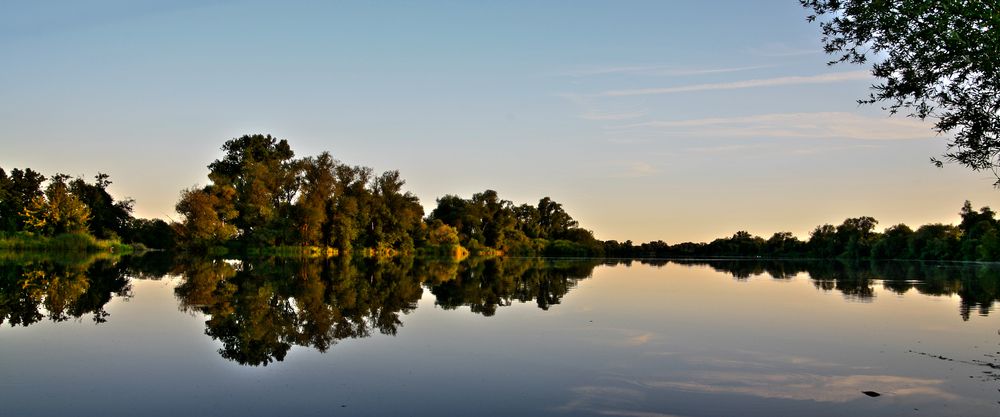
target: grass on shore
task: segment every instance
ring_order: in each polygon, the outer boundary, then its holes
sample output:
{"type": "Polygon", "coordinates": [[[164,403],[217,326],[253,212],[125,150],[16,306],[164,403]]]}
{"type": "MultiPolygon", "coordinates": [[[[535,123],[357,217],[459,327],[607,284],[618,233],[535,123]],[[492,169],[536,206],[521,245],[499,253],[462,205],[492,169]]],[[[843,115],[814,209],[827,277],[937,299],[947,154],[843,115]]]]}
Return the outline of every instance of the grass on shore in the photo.
{"type": "Polygon", "coordinates": [[[121,254],[131,253],[144,250],[146,248],[140,244],[133,245],[125,244],[117,240],[100,240],[88,234],[80,233],[70,233],[49,237],[23,232],[17,233],[0,233],[0,252],[107,252],[121,254]]]}

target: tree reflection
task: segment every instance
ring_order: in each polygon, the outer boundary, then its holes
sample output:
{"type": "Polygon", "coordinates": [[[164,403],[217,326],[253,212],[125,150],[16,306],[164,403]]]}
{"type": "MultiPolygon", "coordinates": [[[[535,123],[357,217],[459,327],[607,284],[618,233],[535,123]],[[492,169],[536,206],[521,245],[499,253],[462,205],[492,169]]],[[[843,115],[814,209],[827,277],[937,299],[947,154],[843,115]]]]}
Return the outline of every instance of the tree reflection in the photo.
{"type": "Polygon", "coordinates": [[[325,352],[342,339],[368,337],[375,333],[395,335],[402,323],[399,316],[413,310],[422,293],[420,283],[411,272],[412,260],[401,259],[383,262],[368,259],[355,262],[348,257],[320,261],[277,259],[235,262],[216,260],[194,260],[183,263],[180,272],[187,279],[175,289],[182,310],[202,312],[210,317],[206,323],[206,334],[223,343],[220,355],[241,364],[262,365],[283,360],[291,346],[307,346],[325,352]]]}
{"type": "Polygon", "coordinates": [[[594,267],[602,262],[595,260],[557,260],[534,258],[528,259],[506,258],[472,260],[464,263],[458,268],[454,279],[436,283],[428,286],[436,298],[436,304],[446,309],[453,309],[467,305],[473,312],[487,316],[494,315],[499,307],[508,306],[515,300],[521,302],[535,301],[538,307],[544,310],[558,303],[575,286],[577,281],[591,276],[594,267]]]}
{"type": "Polygon", "coordinates": [[[55,322],[81,318],[89,314],[95,323],[105,323],[110,315],[103,307],[115,296],[131,297],[131,286],[124,273],[124,266],[115,259],[93,255],[74,258],[56,258],[41,256],[0,259],[0,324],[8,323],[12,326],[28,326],[47,318],[55,322]]]}
{"type": "Polygon", "coordinates": [[[402,258],[389,259],[340,257],[320,260],[283,258],[237,261],[193,259],[180,262],[177,272],[186,278],[175,290],[183,311],[202,313],[208,316],[205,333],[223,344],[219,353],[227,359],[246,365],[264,365],[283,360],[292,346],[307,346],[324,353],[343,339],[369,337],[376,334],[396,335],[403,324],[401,317],[416,308],[426,285],[437,298],[437,304],[447,309],[469,306],[474,312],[488,316],[514,301],[525,302],[535,301],[542,310],[558,303],[578,280],[589,276],[598,261],[555,262],[536,259],[475,259],[462,263],[445,260],[402,258]]]}
{"type": "Polygon", "coordinates": [[[850,300],[868,302],[875,298],[875,285],[881,284],[882,288],[897,294],[904,294],[912,289],[923,295],[940,296],[956,295],[961,299],[960,314],[967,321],[974,310],[981,316],[987,316],[1000,296],[1000,266],[992,264],[873,261],[801,261],[713,260],[677,260],[672,262],[683,265],[706,265],[718,271],[728,273],[738,280],[745,280],[757,276],[769,276],[775,279],[787,279],[803,273],[809,276],[817,288],[826,291],[839,291],[850,300]]]}

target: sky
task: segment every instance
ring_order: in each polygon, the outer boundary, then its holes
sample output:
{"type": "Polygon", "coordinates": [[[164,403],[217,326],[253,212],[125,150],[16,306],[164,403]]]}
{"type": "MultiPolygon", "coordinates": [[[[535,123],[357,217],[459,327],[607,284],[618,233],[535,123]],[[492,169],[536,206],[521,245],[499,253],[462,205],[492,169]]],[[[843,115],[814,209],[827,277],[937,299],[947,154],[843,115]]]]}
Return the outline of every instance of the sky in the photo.
{"type": "Polygon", "coordinates": [[[962,202],[970,199],[974,206],[1000,206],[992,175],[952,164],[937,169],[928,160],[945,152],[946,138],[931,130],[931,124],[858,104],[874,81],[864,66],[826,65],[818,28],[796,1],[389,1],[199,1],[97,0],[93,1],[3,2],[0,11],[0,166],[91,178],[100,171],[111,175],[113,196],[135,198],[135,216],[178,219],[173,207],[181,189],[208,183],[206,165],[220,157],[223,142],[244,134],[263,133],[287,139],[299,157],[329,151],[341,162],[400,172],[429,213],[437,198],[450,193],[465,197],[490,188],[519,205],[550,196],[600,239],[679,242],[709,240],[743,230],[766,237],[787,230],[804,239],[815,226],[859,216],[874,216],[883,228],[896,224],[956,223],[962,202]]]}

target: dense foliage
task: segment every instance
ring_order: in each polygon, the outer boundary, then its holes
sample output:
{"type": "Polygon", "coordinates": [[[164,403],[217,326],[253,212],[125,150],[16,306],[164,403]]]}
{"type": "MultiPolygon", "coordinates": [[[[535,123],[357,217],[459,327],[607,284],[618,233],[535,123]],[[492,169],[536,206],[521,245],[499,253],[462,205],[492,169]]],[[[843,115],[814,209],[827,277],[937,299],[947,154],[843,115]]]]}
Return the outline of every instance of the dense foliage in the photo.
{"type": "Polygon", "coordinates": [[[99,172],[92,184],[81,178],[72,179],[65,174],[57,174],[49,178],[31,169],[12,169],[9,174],[0,167],[0,235],[5,236],[0,243],[0,248],[27,250],[84,250],[109,247],[98,243],[95,239],[141,243],[149,247],[170,249],[174,241],[173,231],[167,223],[161,220],[136,219],[132,215],[133,203],[131,199],[115,200],[107,190],[111,183],[108,175],[99,172]]]}
{"type": "Polygon", "coordinates": [[[592,232],[578,227],[578,223],[556,202],[547,197],[541,199],[536,206],[525,204],[515,206],[511,201],[500,199],[496,191],[487,190],[473,195],[471,199],[465,199],[452,195],[447,195],[437,200],[437,206],[430,214],[428,218],[433,228],[443,225],[451,226],[457,231],[459,242],[474,251],[491,248],[506,254],[517,255],[583,256],[602,255],[602,243],[595,239],[592,232]]]}
{"type": "Polygon", "coordinates": [[[636,245],[631,241],[600,241],[548,196],[534,204],[516,204],[487,189],[468,198],[445,194],[426,217],[417,197],[403,189],[405,183],[397,170],[375,175],[371,168],[340,163],[327,152],[311,157],[297,158],[287,142],[268,135],[246,135],[223,144],[223,156],[208,165],[210,184],[183,190],[176,207],[182,221],[170,224],[158,219],[137,219],[132,216],[132,199],[116,201],[107,190],[111,182],[106,174],[98,174],[93,183],[59,174],[49,179],[30,169],[0,170],[0,251],[65,250],[115,250],[108,242],[136,242],[148,247],[198,252],[235,249],[250,254],[302,254],[302,247],[320,255],[360,252],[381,256],[423,254],[462,257],[472,254],[492,256],[615,257],[658,257],[681,258],[706,257],[781,258],[906,259],[972,261],[1000,261],[1000,223],[989,206],[976,210],[967,201],[962,208],[960,225],[928,224],[914,230],[901,223],[876,233],[877,220],[871,217],[848,218],[839,225],[818,225],[804,242],[789,232],[778,232],[766,239],[743,231],[705,243],[684,242],[671,245],[661,240],[636,245]]]}
{"type": "Polygon", "coordinates": [[[873,58],[872,74],[882,81],[872,87],[872,94],[861,103],[886,102],[888,111],[895,113],[902,110],[920,119],[936,118],[935,129],[943,133],[953,133],[945,159],[957,162],[976,170],[991,170],[1000,178],[996,170],[1000,162],[1000,26],[1000,4],[995,0],[918,0],[896,1],[848,0],[799,0],[812,13],[807,19],[820,21],[825,52],[836,55],[835,61],[862,64],[873,58]]]}
{"type": "Polygon", "coordinates": [[[403,190],[405,182],[397,171],[388,171],[376,176],[371,168],[347,165],[336,160],[327,152],[313,157],[297,158],[287,142],[268,135],[246,135],[226,142],[222,148],[224,156],[208,165],[210,185],[184,190],[176,207],[183,219],[176,227],[182,244],[196,251],[224,245],[248,248],[298,246],[333,248],[343,252],[366,250],[380,254],[413,253],[419,248],[436,253],[451,253],[450,248],[465,247],[480,253],[557,254],[600,255],[601,244],[588,231],[582,230],[558,203],[544,197],[537,206],[526,205],[516,206],[509,201],[500,199],[494,191],[479,193],[468,200],[451,195],[440,198],[437,206],[425,221],[423,208],[414,194],[403,190]]]}
{"type": "Polygon", "coordinates": [[[415,245],[414,237],[422,226],[423,209],[414,194],[403,191],[404,182],[397,171],[389,171],[376,176],[370,168],[343,164],[325,152],[318,156],[296,159],[287,141],[264,135],[246,135],[226,142],[223,147],[224,157],[209,164],[209,185],[183,191],[176,208],[184,220],[176,226],[181,242],[190,248],[203,248],[234,243],[244,247],[262,247],[298,245],[331,247],[346,251],[356,248],[369,248],[385,253],[398,251],[411,252],[415,245]]]}
{"type": "Polygon", "coordinates": [[[1000,261],[1000,226],[995,213],[988,206],[976,211],[967,200],[960,212],[962,221],[959,225],[929,224],[914,230],[903,224],[888,227],[882,233],[874,232],[878,221],[871,217],[850,218],[836,226],[825,224],[813,229],[808,240],[802,241],[789,232],[779,232],[766,239],[741,230],[729,238],[720,238],[708,243],[687,242],[670,245],[662,241],[657,241],[635,245],[631,242],[608,241],[604,243],[605,253],[610,256],[629,257],[715,257],[891,259],[977,261],[1000,261]]]}

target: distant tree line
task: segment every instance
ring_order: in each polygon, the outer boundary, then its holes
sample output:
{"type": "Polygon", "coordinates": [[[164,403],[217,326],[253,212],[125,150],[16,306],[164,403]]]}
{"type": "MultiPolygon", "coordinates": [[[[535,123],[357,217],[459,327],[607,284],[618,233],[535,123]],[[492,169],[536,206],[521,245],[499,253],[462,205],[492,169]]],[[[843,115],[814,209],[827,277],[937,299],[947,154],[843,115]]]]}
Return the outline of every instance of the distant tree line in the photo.
{"type": "Polygon", "coordinates": [[[161,248],[171,247],[173,243],[173,228],[162,220],[137,219],[132,216],[134,201],[130,199],[116,200],[109,194],[108,189],[112,182],[107,174],[101,173],[95,176],[93,183],[63,174],[57,174],[49,178],[29,168],[22,169],[14,168],[8,173],[0,167],[0,232],[7,242],[26,239],[30,236],[47,238],[70,235],[74,236],[143,244],[147,246],[161,248]]]}
{"type": "Polygon", "coordinates": [[[914,230],[904,224],[893,225],[880,233],[874,231],[878,221],[871,217],[849,218],[839,225],[824,224],[813,229],[808,240],[802,241],[789,232],[778,232],[766,239],[741,230],[730,237],[716,239],[708,243],[687,242],[670,245],[662,241],[657,241],[635,245],[630,240],[622,243],[613,240],[604,242],[605,255],[620,257],[657,257],[680,258],[707,257],[771,258],[816,258],[944,260],[965,261],[1000,261],[1000,226],[993,211],[988,206],[976,211],[967,200],[960,211],[961,219],[960,225],[928,224],[914,230]]]}
{"type": "Polygon", "coordinates": [[[540,199],[537,205],[522,204],[516,205],[510,201],[500,199],[496,191],[488,190],[473,195],[469,200],[453,195],[447,195],[437,200],[437,206],[427,218],[432,229],[445,225],[456,229],[460,244],[474,251],[493,249],[509,255],[594,256],[602,255],[603,243],[595,238],[592,232],[579,227],[577,222],[556,202],[547,197],[540,199]]]}
{"type": "Polygon", "coordinates": [[[697,257],[903,259],[977,261],[1000,261],[1000,226],[991,208],[973,209],[969,201],[962,207],[960,225],[928,224],[913,230],[902,223],[876,233],[877,221],[871,217],[848,218],[838,226],[827,224],[816,227],[805,242],[789,232],[778,232],[766,239],[743,231],[705,243],[684,242],[671,245],[661,240],[636,245],[631,242],[600,241],[548,196],[534,204],[517,204],[501,198],[496,191],[486,190],[466,198],[450,194],[437,199],[435,208],[426,216],[417,196],[403,189],[405,182],[396,170],[376,175],[372,168],[343,164],[326,151],[317,156],[297,158],[287,141],[256,133],[229,140],[221,147],[225,155],[209,164],[209,185],[183,190],[175,208],[181,217],[179,222],[133,218],[131,198],[117,201],[107,192],[111,181],[106,174],[97,174],[93,183],[60,174],[48,178],[30,169],[0,170],[0,250],[10,249],[10,236],[89,236],[164,249],[204,252],[220,248],[250,251],[265,248],[303,247],[346,253],[365,251],[371,254],[484,254],[488,255],[653,258],[690,258],[697,257]]]}

